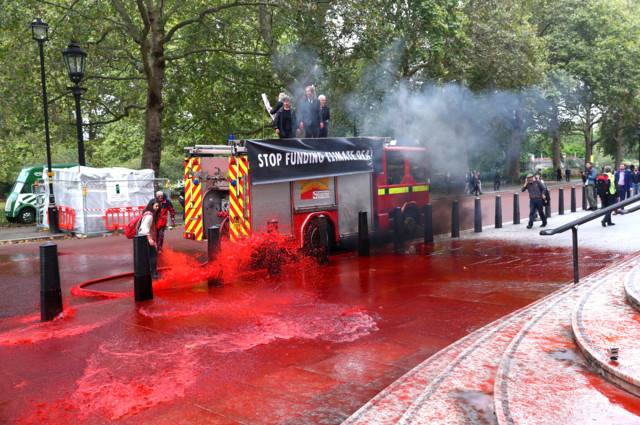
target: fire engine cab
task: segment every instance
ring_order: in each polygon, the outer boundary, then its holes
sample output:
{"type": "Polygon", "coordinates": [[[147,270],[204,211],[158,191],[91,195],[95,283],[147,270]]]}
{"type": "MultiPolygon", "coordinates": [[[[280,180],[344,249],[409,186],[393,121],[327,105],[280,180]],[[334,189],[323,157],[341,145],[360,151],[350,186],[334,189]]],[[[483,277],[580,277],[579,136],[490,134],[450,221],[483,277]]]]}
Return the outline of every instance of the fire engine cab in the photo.
{"type": "Polygon", "coordinates": [[[186,148],[185,171],[185,237],[196,240],[207,238],[204,229],[217,225],[233,240],[249,237],[253,233],[277,230],[300,248],[313,244],[322,221],[327,222],[330,248],[355,246],[358,233],[358,213],[367,210],[369,232],[384,233],[392,229],[393,209],[401,206],[404,234],[406,238],[414,237],[421,220],[422,207],[429,202],[429,181],[427,175],[426,150],[417,143],[397,143],[386,138],[357,137],[352,138],[231,140],[228,145],[202,145],[186,148]]]}

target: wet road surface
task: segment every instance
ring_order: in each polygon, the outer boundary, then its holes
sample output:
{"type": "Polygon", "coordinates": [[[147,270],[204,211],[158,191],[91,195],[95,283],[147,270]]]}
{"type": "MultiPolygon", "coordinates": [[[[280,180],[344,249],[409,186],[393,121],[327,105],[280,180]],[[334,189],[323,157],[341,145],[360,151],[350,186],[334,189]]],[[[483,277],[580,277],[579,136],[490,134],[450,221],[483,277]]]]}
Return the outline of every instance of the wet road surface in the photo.
{"type": "MultiPolygon", "coordinates": [[[[223,247],[224,270],[225,286],[208,289],[202,263],[207,244],[182,239],[180,228],[169,232],[166,244],[173,250],[163,253],[164,278],[154,284],[154,300],[136,305],[131,294],[114,300],[69,295],[72,287],[89,280],[132,271],[132,242],[122,236],[57,240],[65,311],[62,318],[48,323],[39,322],[39,242],[0,246],[0,282],[4,295],[0,300],[0,423],[123,423],[305,424],[339,423],[394,380],[437,351],[482,326],[552,292],[572,281],[571,250],[565,247],[549,247],[486,239],[440,239],[433,246],[409,245],[398,255],[389,249],[374,250],[370,257],[359,258],[355,252],[332,257],[327,267],[297,256],[276,276],[242,270],[240,264],[252,247],[223,247]]],[[[588,274],[625,255],[619,252],[604,253],[584,248],[580,252],[582,274],[588,274]]],[[[125,279],[91,286],[98,290],[132,294],[132,279],[125,279]]]]}

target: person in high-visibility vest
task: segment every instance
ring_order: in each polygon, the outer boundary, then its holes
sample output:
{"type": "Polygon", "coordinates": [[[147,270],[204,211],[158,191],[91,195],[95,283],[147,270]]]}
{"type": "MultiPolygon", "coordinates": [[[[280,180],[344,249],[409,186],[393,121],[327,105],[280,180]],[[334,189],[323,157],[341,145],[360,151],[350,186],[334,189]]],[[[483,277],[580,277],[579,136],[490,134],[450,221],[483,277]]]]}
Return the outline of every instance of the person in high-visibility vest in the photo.
{"type": "MultiPolygon", "coordinates": [[[[604,166],[604,175],[608,177],[604,179],[599,176],[596,183],[598,194],[601,198],[603,208],[613,205],[619,201],[619,194],[615,182],[615,178],[611,171],[612,170],[610,166],[604,166]],[[603,187],[603,181],[606,186],[603,187]]],[[[603,227],[616,225],[611,220],[611,212],[605,214],[601,223],[603,227]]]]}

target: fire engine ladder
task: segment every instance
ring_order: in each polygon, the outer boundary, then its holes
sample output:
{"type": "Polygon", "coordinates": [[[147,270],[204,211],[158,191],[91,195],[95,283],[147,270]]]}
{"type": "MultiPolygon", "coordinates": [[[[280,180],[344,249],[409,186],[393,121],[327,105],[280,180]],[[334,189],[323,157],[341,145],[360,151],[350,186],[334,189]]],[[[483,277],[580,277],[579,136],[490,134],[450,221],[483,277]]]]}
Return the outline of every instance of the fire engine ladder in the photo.
{"type": "Polygon", "coordinates": [[[231,145],[197,145],[190,147],[185,148],[191,156],[216,155],[231,155],[246,154],[247,150],[245,146],[241,146],[237,144],[231,145]]]}

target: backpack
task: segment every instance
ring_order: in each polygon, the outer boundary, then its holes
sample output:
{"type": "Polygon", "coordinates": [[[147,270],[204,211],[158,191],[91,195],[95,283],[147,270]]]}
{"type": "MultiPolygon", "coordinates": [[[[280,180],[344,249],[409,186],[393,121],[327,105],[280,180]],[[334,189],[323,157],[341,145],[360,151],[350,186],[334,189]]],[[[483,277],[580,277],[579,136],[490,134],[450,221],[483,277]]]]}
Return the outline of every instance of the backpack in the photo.
{"type": "Polygon", "coordinates": [[[550,205],[550,194],[549,190],[548,190],[545,185],[545,192],[544,190],[545,199],[543,199],[543,206],[550,205]]]}
{"type": "Polygon", "coordinates": [[[134,216],[124,228],[124,234],[128,239],[132,239],[133,237],[137,235],[140,222],[140,221],[144,216],[148,214],[152,214],[152,213],[148,211],[145,213],[140,215],[134,216]]]}
{"type": "Polygon", "coordinates": [[[610,194],[609,189],[610,181],[609,176],[605,174],[600,174],[602,175],[598,175],[595,181],[595,189],[597,194],[601,199],[610,194]]]}

